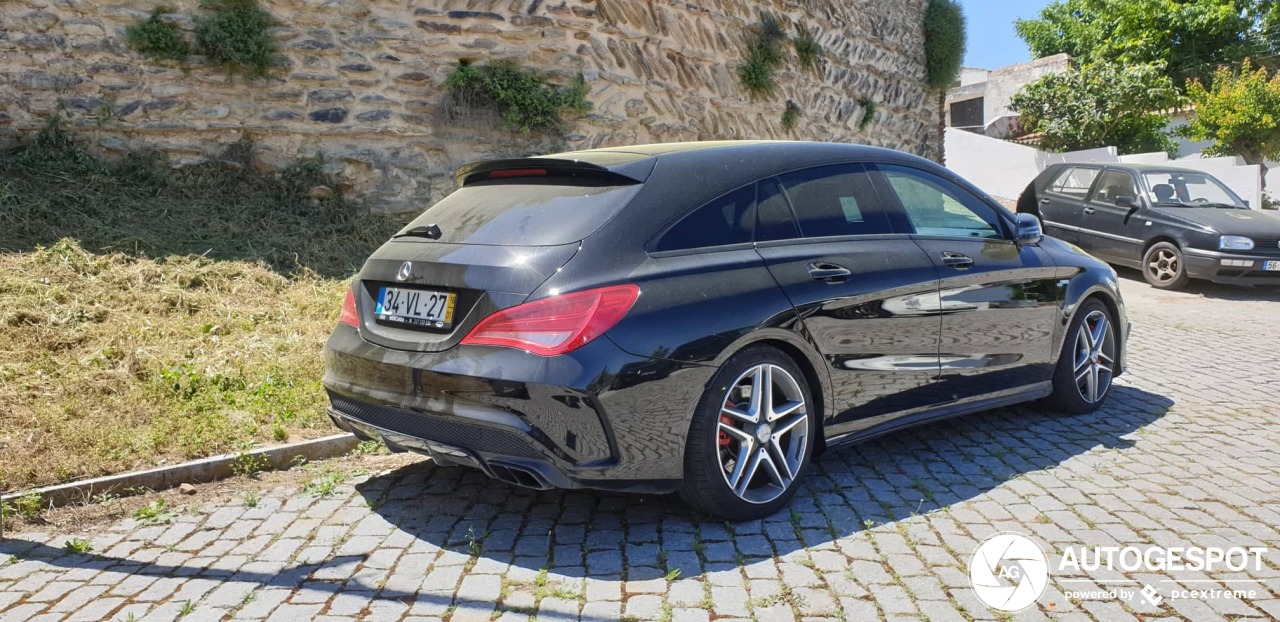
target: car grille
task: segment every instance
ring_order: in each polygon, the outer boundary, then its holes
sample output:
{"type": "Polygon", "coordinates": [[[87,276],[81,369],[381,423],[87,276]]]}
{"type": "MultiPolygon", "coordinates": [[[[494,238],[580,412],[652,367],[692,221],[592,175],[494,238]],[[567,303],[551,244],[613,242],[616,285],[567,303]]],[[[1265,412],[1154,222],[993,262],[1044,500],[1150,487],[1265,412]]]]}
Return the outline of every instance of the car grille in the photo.
{"type": "Polygon", "coordinates": [[[461,421],[458,417],[429,415],[366,403],[340,394],[329,392],[330,403],[335,411],[379,428],[442,444],[480,452],[516,457],[544,458],[521,434],[461,421]]]}

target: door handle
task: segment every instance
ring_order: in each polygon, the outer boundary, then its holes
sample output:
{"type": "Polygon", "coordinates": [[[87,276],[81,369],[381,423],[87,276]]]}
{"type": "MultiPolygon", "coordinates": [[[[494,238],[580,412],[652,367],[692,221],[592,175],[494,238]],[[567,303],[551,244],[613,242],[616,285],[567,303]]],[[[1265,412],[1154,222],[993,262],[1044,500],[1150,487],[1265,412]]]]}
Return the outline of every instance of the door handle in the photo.
{"type": "Polygon", "coordinates": [[[1085,215],[1094,214],[1096,211],[1096,209],[1090,207],[1086,207],[1083,211],[1085,215]]]}
{"type": "Polygon", "coordinates": [[[963,254],[947,251],[941,254],[942,260],[944,265],[960,270],[966,270],[971,267],[974,263],[973,259],[963,254]]]}
{"type": "Polygon", "coordinates": [[[813,279],[833,283],[842,281],[852,274],[850,270],[842,266],[836,264],[824,262],[815,262],[808,265],[808,272],[813,279]]]}
{"type": "Polygon", "coordinates": [[[1039,202],[1042,204],[1048,204],[1050,203],[1050,199],[1046,198],[1042,198],[1039,202]]]}

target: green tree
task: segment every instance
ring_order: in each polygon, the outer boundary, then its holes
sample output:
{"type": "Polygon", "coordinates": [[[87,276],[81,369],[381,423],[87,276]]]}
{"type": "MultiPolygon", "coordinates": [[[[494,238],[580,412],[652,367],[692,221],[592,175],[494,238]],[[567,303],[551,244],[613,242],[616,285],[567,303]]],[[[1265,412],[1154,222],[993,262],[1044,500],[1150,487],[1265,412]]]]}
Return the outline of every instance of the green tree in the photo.
{"type": "Polygon", "coordinates": [[[1176,152],[1176,144],[1164,131],[1169,119],[1167,114],[1157,112],[1180,103],[1180,95],[1160,64],[1125,65],[1114,63],[1100,63],[1056,74],[1051,74],[1029,84],[1012,98],[1010,107],[1020,114],[1024,128],[1044,134],[1039,143],[1042,148],[1055,151],[1066,151],[1115,145],[1121,154],[1157,151],[1176,152]]]}
{"type": "Polygon", "coordinates": [[[1180,132],[1194,140],[1213,140],[1213,144],[1203,151],[1209,155],[1233,155],[1242,157],[1247,163],[1260,165],[1265,189],[1266,160],[1280,160],[1280,72],[1269,73],[1266,67],[1255,67],[1247,58],[1237,72],[1221,66],[1214,75],[1211,87],[1195,80],[1188,85],[1188,95],[1195,107],[1196,114],[1180,132]]]}
{"type": "Polygon", "coordinates": [[[1015,20],[1015,28],[1037,58],[1065,52],[1085,66],[1103,62],[1140,63],[1162,63],[1168,75],[1180,89],[1188,79],[1209,78],[1220,64],[1236,64],[1250,55],[1261,57],[1276,54],[1279,34],[1275,28],[1280,22],[1280,3],[1275,0],[1057,0],[1044,8],[1036,19],[1015,20]]]}

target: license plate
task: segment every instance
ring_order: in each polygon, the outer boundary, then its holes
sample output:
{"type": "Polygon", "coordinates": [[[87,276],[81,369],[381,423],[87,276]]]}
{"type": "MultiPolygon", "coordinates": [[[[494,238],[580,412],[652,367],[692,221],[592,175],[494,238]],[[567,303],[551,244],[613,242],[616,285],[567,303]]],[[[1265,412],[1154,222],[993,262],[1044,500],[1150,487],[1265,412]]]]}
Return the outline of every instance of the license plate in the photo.
{"type": "Polygon", "coordinates": [[[375,309],[375,314],[379,320],[405,323],[434,328],[448,328],[452,323],[456,299],[456,293],[389,287],[381,287],[375,309]]]}
{"type": "Polygon", "coordinates": [[[1263,262],[1263,271],[1280,271],[1280,260],[1274,260],[1272,261],[1267,261],[1263,262]]]}

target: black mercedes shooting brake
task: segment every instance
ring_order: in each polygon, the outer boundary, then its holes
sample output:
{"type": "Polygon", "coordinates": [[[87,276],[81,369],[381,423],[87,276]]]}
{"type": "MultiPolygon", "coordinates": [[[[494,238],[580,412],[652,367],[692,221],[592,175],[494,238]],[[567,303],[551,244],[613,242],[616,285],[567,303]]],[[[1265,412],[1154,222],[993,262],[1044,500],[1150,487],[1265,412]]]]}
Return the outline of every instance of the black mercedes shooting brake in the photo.
{"type": "Polygon", "coordinates": [[[1057,164],[1047,167],[1020,196],[1016,211],[1038,215],[1046,232],[1071,243],[1108,262],[1142,270],[1145,280],[1158,289],[1177,289],[1193,278],[1233,284],[1280,285],[1280,217],[1254,210],[1224,184],[1208,173],[1159,165],[1115,164],[1057,164]]]}
{"type": "Polygon", "coordinates": [[[1058,410],[1080,413],[1098,409],[1121,370],[1128,325],[1115,273],[1108,265],[1042,233],[1033,216],[1016,217],[956,175],[928,161],[898,152],[855,145],[788,142],[711,142],[626,147],[484,162],[459,170],[458,190],[428,209],[371,256],[352,285],[324,355],[331,416],[338,427],[392,448],[429,454],[440,465],[467,465],[510,484],[536,488],[588,488],[681,495],[702,512],[733,519],[767,516],[786,504],[819,451],[925,422],[1041,398],[1058,410]]]}

